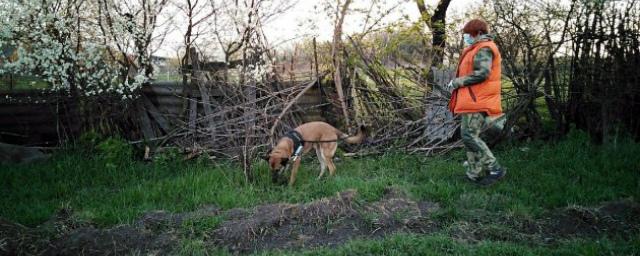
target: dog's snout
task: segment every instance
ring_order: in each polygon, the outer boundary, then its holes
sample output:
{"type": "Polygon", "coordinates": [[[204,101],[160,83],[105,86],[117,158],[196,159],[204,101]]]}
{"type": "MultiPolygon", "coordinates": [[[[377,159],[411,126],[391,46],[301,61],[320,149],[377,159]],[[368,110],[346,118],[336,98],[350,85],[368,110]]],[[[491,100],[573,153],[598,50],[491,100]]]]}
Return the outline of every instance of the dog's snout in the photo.
{"type": "Polygon", "coordinates": [[[272,182],[274,183],[278,183],[279,181],[280,175],[281,177],[280,172],[280,170],[274,170],[271,172],[272,178],[272,182]]]}

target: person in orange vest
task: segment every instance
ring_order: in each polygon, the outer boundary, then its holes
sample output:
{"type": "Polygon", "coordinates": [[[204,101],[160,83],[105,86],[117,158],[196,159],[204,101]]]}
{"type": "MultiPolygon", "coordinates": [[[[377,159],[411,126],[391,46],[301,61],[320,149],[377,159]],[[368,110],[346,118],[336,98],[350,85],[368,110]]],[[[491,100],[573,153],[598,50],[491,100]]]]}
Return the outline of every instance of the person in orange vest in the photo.
{"type": "Polygon", "coordinates": [[[479,137],[483,128],[494,128],[501,129],[504,121],[501,104],[501,56],[499,51],[488,32],[488,23],[478,19],[474,19],[465,24],[462,31],[466,47],[462,52],[458,66],[456,76],[447,86],[452,93],[448,108],[455,114],[461,116],[461,136],[467,152],[467,160],[464,164],[466,171],[466,177],[473,182],[482,185],[490,185],[505,177],[506,170],[500,166],[494,155],[484,141],[479,137]]]}

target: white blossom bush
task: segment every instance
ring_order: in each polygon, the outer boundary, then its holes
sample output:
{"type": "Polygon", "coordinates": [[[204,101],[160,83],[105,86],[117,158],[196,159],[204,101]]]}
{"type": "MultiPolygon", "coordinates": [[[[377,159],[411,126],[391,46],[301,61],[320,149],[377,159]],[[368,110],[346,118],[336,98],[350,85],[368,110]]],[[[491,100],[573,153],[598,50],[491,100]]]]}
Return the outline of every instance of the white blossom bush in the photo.
{"type": "Polygon", "coordinates": [[[34,75],[48,82],[55,91],[63,90],[67,91],[76,90],[79,95],[92,96],[108,93],[120,95],[124,99],[131,99],[136,91],[147,79],[142,71],[132,79],[124,73],[122,67],[107,54],[108,45],[95,31],[99,31],[93,24],[84,21],[89,13],[82,11],[73,12],[74,8],[59,8],[70,2],[49,0],[4,0],[0,5],[0,49],[13,48],[18,56],[14,62],[7,61],[9,56],[0,56],[0,75],[10,73],[24,75],[34,75]]]}

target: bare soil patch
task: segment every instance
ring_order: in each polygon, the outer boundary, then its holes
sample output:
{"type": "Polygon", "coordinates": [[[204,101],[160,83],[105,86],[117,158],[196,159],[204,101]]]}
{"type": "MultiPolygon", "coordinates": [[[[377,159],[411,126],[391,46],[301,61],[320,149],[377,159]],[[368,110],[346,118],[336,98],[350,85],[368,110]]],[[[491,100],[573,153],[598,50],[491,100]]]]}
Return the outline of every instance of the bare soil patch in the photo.
{"type": "Polygon", "coordinates": [[[506,241],[533,245],[552,244],[561,239],[566,239],[578,237],[587,238],[604,237],[630,239],[634,235],[640,233],[640,204],[630,200],[620,200],[618,201],[606,202],[597,207],[570,206],[553,210],[538,219],[529,219],[517,218],[493,213],[479,214],[478,218],[455,221],[447,227],[449,235],[455,239],[470,242],[478,242],[483,240],[506,241]]]}
{"type": "Polygon", "coordinates": [[[401,231],[426,233],[438,230],[438,225],[429,219],[429,214],[435,211],[439,208],[437,204],[429,202],[418,203],[409,199],[405,194],[394,188],[386,189],[383,199],[372,203],[359,204],[356,200],[356,191],[351,190],[340,193],[334,197],[327,198],[304,204],[275,204],[259,206],[250,211],[239,215],[238,210],[231,210],[226,212],[226,220],[218,229],[211,231],[211,242],[218,246],[223,246],[234,252],[247,252],[278,248],[283,249],[324,246],[330,247],[342,244],[354,238],[374,238],[401,231]]]}
{"type": "Polygon", "coordinates": [[[429,214],[437,210],[439,205],[429,202],[417,202],[410,200],[403,192],[390,187],[381,200],[373,203],[358,203],[356,199],[357,191],[351,190],[339,193],[335,196],[326,198],[303,204],[285,204],[281,203],[261,205],[250,209],[238,208],[222,211],[214,206],[209,206],[193,212],[181,213],[171,213],[164,211],[154,211],[146,213],[132,225],[121,225],[109,228],[99,228],[91,224],[75,220],[69,210],[62,210],[48,221],[34,229],[0,219],[0,255],[30,254],[51,255],[117,255],[135,253],[164,255],[169,254],[179,245],[180,240],[186,235],[181,227],[185,221],[206,217],[220,216],[224,220],[215,228],[206,232],[205,241],[209,246],[222,246],[235,253],[244,253],[269,249],[284,249],[323,246],[334,246],[342,244],[354,238],[375,238],[399,231],[426,233],[436,230],[438,226],[428,218],[429,214]]]}
{"type": "Polygon", "coordinates": [[[497,213],[477,212],[477,217],[460,219],[447,223],[437,222],[430,216],[440,208],[437,203],[425,201],[419,202],[412,200],[401,190],[389,187],[380,201],[364,202],[357,200],[357,192],[353,190],[341,192],[334,196],[306,203],[294,204],[281,203],[260,205],[252,208],[236,208],[223,211],[214,206],[206,206],[196,211],[183,213],[172,213],[164,211],[152,211],[145,214],[131,225],[123,225],[107,228],[100,228],[90,223],[77,220],[69,210],[62,209],[48,221],[35,228],[26,227],[0,218],[0,255],[117,255],[134,253],[164,255],[175,253],[175,249],[179,247],[181,240],[194,235],[184,230],[185,222],[210,217],[220,218],[220,222],[200,233],[198,239],[204,239],[206,245],[213,247],[223,247],[234,253],[241,254],[272,249],[297,249],[323,246],[334,247],[355,239],[377,239],[396,232],[421,233],[445,232],[455,239],[470,242],[477,242],[485,240],[506,241],[535,245],[551,244],[560,239],[578,237],[598,237],[603,236],[627,239],[640,232],[640,205],[632,200],[608,202],[593,208],[575,206],[556,209],[538,219],[520,219],[497,213]]]}

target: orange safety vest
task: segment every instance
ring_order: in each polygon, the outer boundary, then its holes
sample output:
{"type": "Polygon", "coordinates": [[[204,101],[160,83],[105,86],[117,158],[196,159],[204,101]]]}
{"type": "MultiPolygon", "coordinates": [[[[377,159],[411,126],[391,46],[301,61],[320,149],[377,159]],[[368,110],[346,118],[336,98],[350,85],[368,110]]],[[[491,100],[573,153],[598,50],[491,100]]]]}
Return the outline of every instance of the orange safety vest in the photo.
{"type": "Polygon", "coordinates": [[[469,75],[473,73],[473,61],[474,57],[479,50],[484,47],[489,47],[493,53],[492,67],[488,78],[483,82],[469,86],[459,87],[453,91],[449,104],[449,110],[455,114],[466,113],[473,113],[484,112],[491,116],[497,116],[502,114],[501,97],[501,56],[497,47],[493,41],[482,41],[474,44],[464,49],[462,55],[461,60],[458,66],[456,77],[460,77],[469,75]]]}

